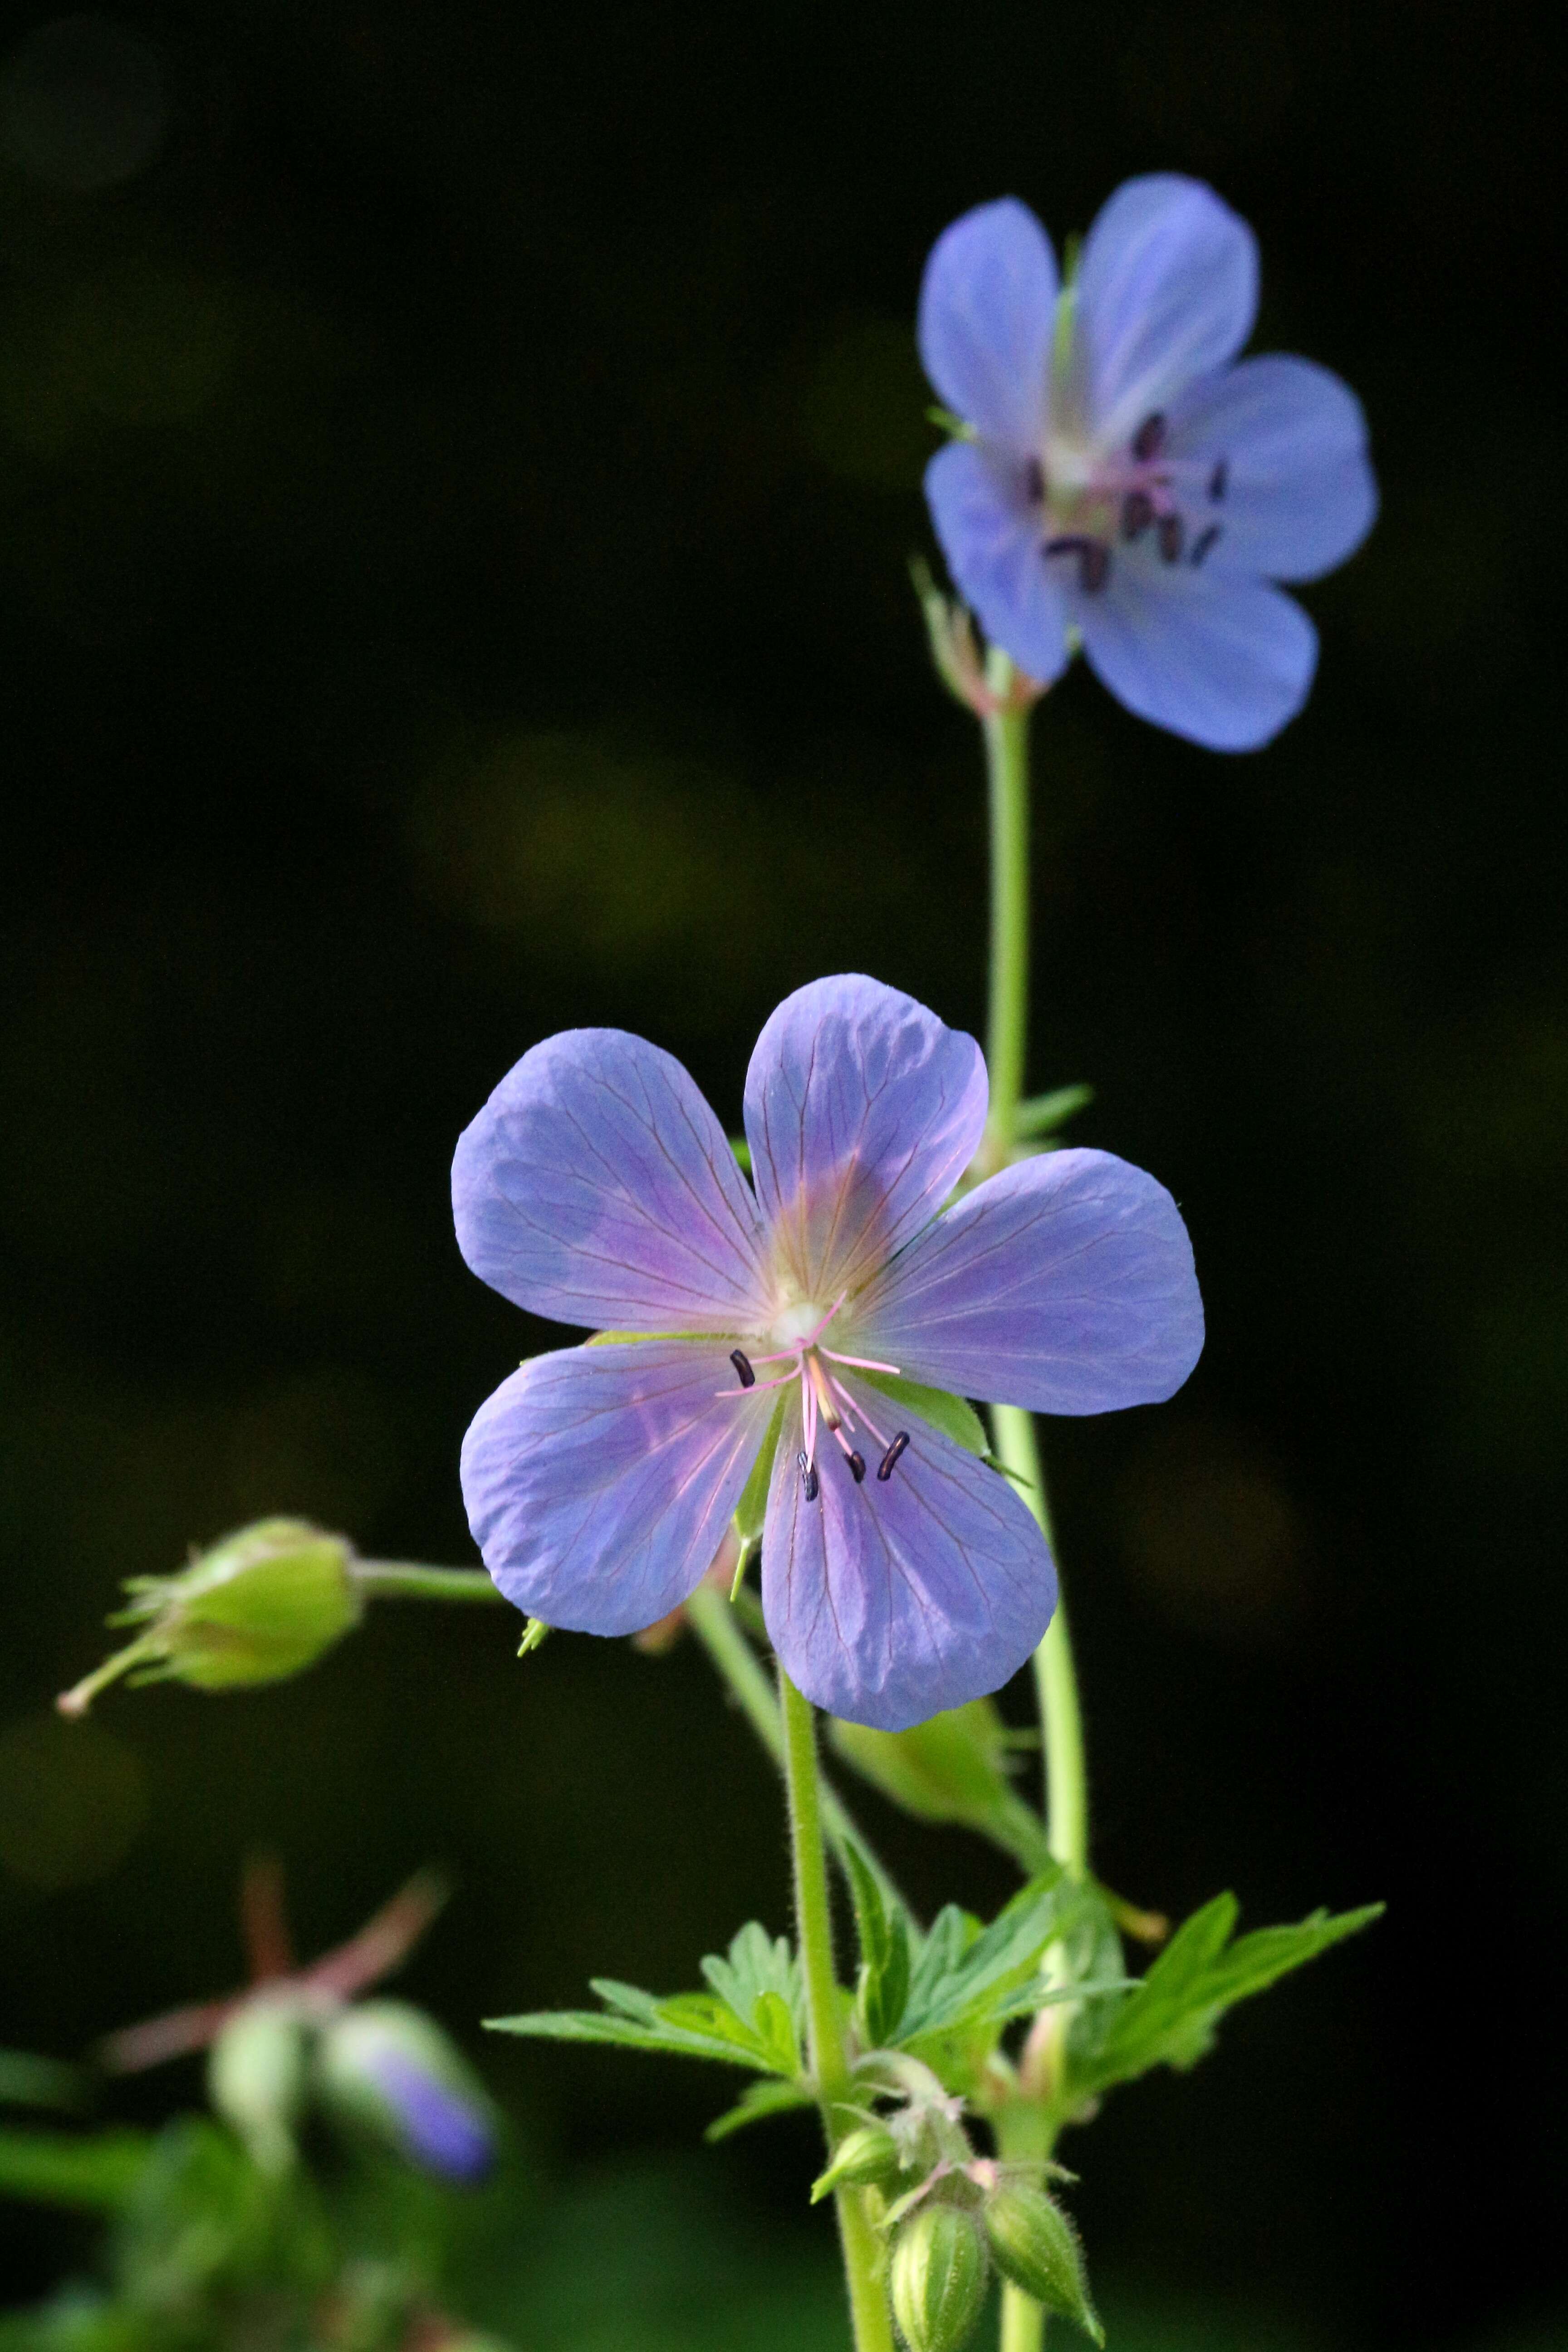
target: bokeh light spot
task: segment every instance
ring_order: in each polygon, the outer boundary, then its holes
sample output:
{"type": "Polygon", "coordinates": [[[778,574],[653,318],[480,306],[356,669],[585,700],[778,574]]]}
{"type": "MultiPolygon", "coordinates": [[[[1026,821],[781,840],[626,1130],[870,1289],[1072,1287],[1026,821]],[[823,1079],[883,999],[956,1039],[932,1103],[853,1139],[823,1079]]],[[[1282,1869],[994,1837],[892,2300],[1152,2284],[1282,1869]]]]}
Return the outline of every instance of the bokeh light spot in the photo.
{"type": "Polygon", "coordinates": [[[130,1851],[144,1825],[148,1809],[146,1780],[139,1757],[129,1746],[92,1723],[68,1725],[52,1717],[30,1716],[13,1722],[0,1736],[0,1866],[34,1887],[50,1891],[91,1883],[110,1874],[130,1851]]]}

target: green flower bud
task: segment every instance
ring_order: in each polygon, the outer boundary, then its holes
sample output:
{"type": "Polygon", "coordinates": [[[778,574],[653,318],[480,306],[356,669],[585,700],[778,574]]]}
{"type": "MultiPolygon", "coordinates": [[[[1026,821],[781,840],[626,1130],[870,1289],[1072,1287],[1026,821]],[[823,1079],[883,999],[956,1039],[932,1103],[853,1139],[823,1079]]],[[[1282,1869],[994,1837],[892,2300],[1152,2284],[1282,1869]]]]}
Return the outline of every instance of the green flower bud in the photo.
{"type": "Polygon", "coordinates": [[[82,1716],[100,1689],[125,1673],[136,1683],[174,1678],[206,1691],[276,1681],[306,1668],[358,1622],[363,1606],[351,1572],[353,1551],[346,1540],[298,1519],[274,1518],[254,1523],[226,1538],[177,1575],[128,1580],[131,1604],[111,1623],[144,1625],[139,1637],[57,1702],[61,1713],[82,1716]]]}
{"type": "Polygon", "coordinates": [[[814,2204],[838,2187],[889,2186],[902,2170],[899,2151],[891,2134],[879,2123],[853,2127],[838,2144],[826,2168],[813,2185],[810,2200],[814,2204]]]}
{"type": "Polygon", "coordinates": [[[1089,2294],[1080,2246],[1069,2220],[1042,2190],[1027,2183],[1004,2180],[986,2197],[983,2208],[984,2227],[993,2257],[1001,2274],[1046,2308],[1068,2317],[1100,2345],[1105,2335],[1089,2294]]]}
{"type": "Polygon", "coordinates": [[[297,2003],[285,1997],[270,2000],[262,1995],[239,2007],[216,2037],[208,2060],[208,2088],[215,2109],[241,2135],[258,2166],[272,2174],[287,2170],[295,2158],[293,2129],[303,2105],[306,2086],[307,2028],[297,2003]]]}
{"type": "Polygon", "coordinates": [[[921,2205],[897,2232],[891,2258],[889,2284],[894,2317],[911,2352],[958,2352],[977,2322],[984,2298],[987,2269],[984,2243],[972,2215],[945,2201],[930,2201],[921,2205]]]}

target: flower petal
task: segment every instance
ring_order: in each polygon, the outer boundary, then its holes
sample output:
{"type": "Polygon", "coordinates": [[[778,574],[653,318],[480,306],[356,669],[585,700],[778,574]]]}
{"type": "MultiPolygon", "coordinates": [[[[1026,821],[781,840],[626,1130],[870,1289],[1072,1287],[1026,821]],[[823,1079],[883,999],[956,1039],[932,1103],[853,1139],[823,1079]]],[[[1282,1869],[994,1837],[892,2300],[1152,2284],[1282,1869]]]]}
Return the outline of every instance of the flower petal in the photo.
{"type": "Polygon", "coordinates": [[[1304,704],[1316,669],[1317,638],[1313,624],[1294,601],[1266,583],[1164,564],[1140,551],[1119,550],[1106,591],[1077,600],[1076,614],[1089,662],[1104,685],[1134,713],[1211,750],[1237,751],[1259,748],[1279,731],[1304,704]]]}
{"type": "Polygon", "coordinates": [[[913,1242],[862,1301],[856,1320],[857,1346],[899,1363],[906,1377],[971,1397],[1065,1415],[1100,1412],[1167,1398],[1186,1380],[1202,1349],[1205,1324],[1190,1242],[1174,1200],[1152,1176],[1110,1154],[1065,1149],[1021,1161],[986,1181],[913,1242]]]}
{"type": "Polygon", "coordinates": [[[1178,174],[1152,174],[1125,182],[1100,210],[1086,239],[1077,287],[1076,334],[1089,421],[1101,445],[1128,441],[1146,417],[1166,411],[1178,391],[1194,377],[1210,373],[1232,360],[1252,330],[1258,298],[1258,253],[1252,232],[1205,184],[1178,174]]]}
{"type": "Polygon", "coordinates": [[[1040,685],[1050,684],[1068,661],[1068,613],[1058,577],[1045,559],[1038,511],[1027,503],[1022,481],[1005,457],[957,441],[938,453],[927,467],[924,484],[934,528],[954,582],[993,640],[1040,685]]]}
{"type": "Polygon", "coordinates": [[[925,373],[948,406],[984,435],[1018,451],[1037,451],[1044,435],[1058,285],[1055,257],[1044,228],[1027,206],[1011,197],[976,207],[951,225],[937,241],[926,264],[920,298],[917,340],[925,373]]]}
{"type": "MultiPolygon", "coordinates": [[[[792,1405],[775,1460],[763,1551],[763,1600],[768,1632],[786,1673],[809,1699],[843,1718],[889,1730],[901,1729],[1000,1687],[1029,1656],[1048,1625],[1056,1602],[1056,1571],[1040,1530],[1026,1505],[1001,1475],[921,1421],[908,1417],[910,1443],[887,1482],[879,1480],[869,1451],[868,1476],[857,1485],[841,1453],[824,1433],[817,1446],[819,1496],[808,1501],[798,1467],[799,1407],[792,1405]]],[[[885,1397],[872,1405],[879,1423],[889,1410],[885,1397]]]]}
{"type": "Polygon", "coordinates": [[[973,1156],[986,1120],[988,1087],[984,1059],[973,1037],[950,1029],[915,1000],[865,976],[847,975],[812,982],[784,1001],[766,1023],[752,1056],[745,1088],[745,1123],[759,1199],[773,1241],[804,1298],[827,1305],[843,1292],[852,1292],[932,1215],[973,1156]]]}
{"type": "Polygon", "coordinates": [[[1319,576],[1344,560],[1363,540],[1377,511],[1377,489],[1367,455],[1367,428],[1360,403],[1340,378],[1306,360],[1280,353],[1254,357],[1191,387],[1172,408],[1169,446],[1173,459],[1201,457],[1200,473],[1224,459],[1224,497],[1208,508],[1220,530],[1206,562],[1210,569],[1300,582],[1319,576]]]}
{"type": "Polygon", "coordinates": [[[471,1269],[515,1304],[539,1316],[566,1323],[635,1330],[745,1330],[757,1323],[761,1294],[760,1229],[755,1205],[718,1121],[687,1072],[673,1057],[637,1037],[613,1029],[563,1032],[531,1049],[505,1077],[459,1139],[453,1168],[453,1198],[459,1248],[471,1269]]]}
{"type": "Polygon", "coordinates": [[[507,1600],[553,1626],[611,1636],[643,1630],[687,1599],[716,1555],[768,1425],[776,1396],[737,1390],[734,1369],[716,1343],[651,1340],[582,1347],[531,1359],[481,1406],[464,1440],[460,1473],[469,1524],[486,1567],[507,1600]]]}

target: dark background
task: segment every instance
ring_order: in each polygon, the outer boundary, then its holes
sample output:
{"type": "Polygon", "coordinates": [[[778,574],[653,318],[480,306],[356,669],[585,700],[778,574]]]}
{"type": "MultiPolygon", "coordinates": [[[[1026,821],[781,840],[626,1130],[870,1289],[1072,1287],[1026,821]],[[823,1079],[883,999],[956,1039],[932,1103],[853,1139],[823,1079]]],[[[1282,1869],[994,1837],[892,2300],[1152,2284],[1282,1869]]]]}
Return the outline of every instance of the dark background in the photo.
{"type": "MultiPolygon", "coordinates": [[[[1554,285],[1542,258],[1551,97],[1540,12],[1471,5],[729,9],[212,1],[39,35],[37,8],[0,14],[0,744],[6,806],[0,868],[0,1530],[6,1600],[0,1719],[0,2041],[68,2054],[112,2024],[233,1980],[237,1863],[258,1843],[285,1853],[303,1941],[334,1941],[422,1859],[451,1863],[464,1892],[405,1981],[451,2022],[576,1998],[591,1969],[673,1989],[749,1913],[786,1924],[783,1843],[771,1784],[699,1658],[562,1638],[520,1666],[510,1617],[391,1612],[298,1685],[231,1700],[121,1693],[68,1734],[47,1701],[100,1654],[116,1584],[267,1508],[311,1512],[382,1554],[468,1560],[455,1457],[468,1414],[521,1352],[545,1343],[458,1262],[445,1191],[453,1139],[512,1059],[557,1025],[618,1023],[675,1050],[732,1122],[750,1041],[779,996],[818,972],[865,968],[975,1029],[984,1018],[984,835],[973,727],[930,679],[905,561],[930,542],[917,483],[931,440],[910,332],[922,256],[955,212],[1015,191],[1061,236],[1133,171],[1203,173],[1258,227],[1266,279],[1258,347],[1300,349],[1347,375],[1369,408],[1385,510],[1365,551],[1308,597],[1324,646],[1307,713],[1265,754],[1227,761],[1143,728],[1075,673],[1039,714],[1033,1083],[1097,1085],[1075,1135],[1151,1166],[1184,1202],[1209,1305],[1208,1352],[1173,1405],[1046,1432],[1089,1702],[1100,1866],[1135,1898],[1177,1911],[1230,1884],[1254,1922],[1386,1896],[1385,1925],[1235,2021],[1201,2074],[1132,2089],[1068,2150],[1096,2272],[1188,2309],[1251,2308],[1343,2347],[1562,2343],[1561,1918],[1568,1857],[1560,1445],[1568,1402],[1568,993],[1563,930],[1554,285]]],[[[548,2168],[688,2146],[725,2086],[644,2062],[489,2044],[484,2061],[548,2168]]],[[[699,2166],[753,2212],[799,2202],[814,2154],[805,2128],[755,2135],[699,2166]]],[[[1000,1861],[876,1822],[921,1897],[999,1898],[1000,1861]]],[[[15,2291],[38,2286],[78,2242],[31,2221],[7,2242],[15,2291]]],[[[196,2095],[195,2074],[146,2085],[136,2112],[196,2095]]]]}

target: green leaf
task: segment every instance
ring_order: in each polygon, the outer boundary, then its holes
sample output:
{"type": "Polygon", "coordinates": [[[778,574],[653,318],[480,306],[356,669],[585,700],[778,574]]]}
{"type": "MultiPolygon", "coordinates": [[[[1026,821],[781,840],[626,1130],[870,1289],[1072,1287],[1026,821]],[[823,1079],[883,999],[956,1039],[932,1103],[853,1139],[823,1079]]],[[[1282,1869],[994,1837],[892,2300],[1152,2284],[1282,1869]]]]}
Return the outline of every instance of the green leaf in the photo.
{"type": "Polygon", "coordinates": [[[842,1853],[855,1909],[861,1958],[856,2005],[861,2041],[869,2048],[886,2047],[894,2041],[905,2011],[910,1980],[910,1936],[909,1916],[896,1898],[886,1899],[866,1858],[853,1840],[843,1841],[842,1853]]]}
{"type": "Polygon", "coordinates": [[[86,2136],[50,2131],[26,2131],[0,2129],[0,2193],[37,2202],[97,2211],[116,2210],[131,2196],[153,2149],[151,2137],[130,2129],[115,2129],[86,2136]]]}
{"type": "Polygon", "coordinates": [[[483,2021],[487,2029],[526,2037],[621,2047],[656,2053],[686,2056],[745,2066],[754,2063],[749,2053],[733,2039],[700,2032],[658,2020],[645,2027],[614,2012],[584,2011],[528,2013],[483,2021]]]}
{"type": "Polygon", "coordinates": [[[784,1394],[777,1399],[760,1453],[746,1482],[734,1512],[732,1523],[736,1536],[743,1546],[756,1541],[763,1533],[773,1467],[780,1434],[784,1406],[784,1394]]]}
{"type": "Polygon", "coordinates": [[[914,1412],[967,1451],[984,1456],[989,1453],[989,1439],[976,1411],[964,1399],[930,1386],[890,1374],[864,1371],[857,1375],[868,1384],[884,1392],[891,1401],[914,1412]]]}
{"type": "Polygon", "coordinates": [[[994,1701],[984,1697],[940,1714],[903,1732],[892,1733],[831,1719],[828,1733],[835,1750],[884,1795],[920,1820],[968,1826],[1011,1855],[1029,1877],[1053,1865],[1044,1822],[1016,1794],[1008,1777],[1009,1733],[994,1701]]]}
{"type": "Polygon", "coordinates": [[[973,2032],[1038,2006],[1048,1989],[1042,1983],[1040,1964],[1045,1954],[1083,1916],[1087,1892],[1054,1863],[1016,1895],[990,1925],[972,1934],[943,1927],[951,1914],[941,1914],[919,1962],[900,2033],[901,2045],[955,2032],[973,2032]],[[939,1956],[932,1959],[942,1933],[939,1956]]]}
{"type": "Polygon", "coordinates": [[[542,2012],[485,2021],[489,2029],[537,2038],[617,2046],[738,2065],[792,2080],[802,2073],[805,1998],[798,1967],[785,1938],[773,1938],[754,1921],[739,1930],[725,1957],[710,1956],[700,1964],[710,1988],[662,1998],[613,1979],[594,1979],[592,1988],[605,2005],[603,2010],[542,2012]]]}
{"type": "Polygon", "coordinates": [[[736,2104],[713,2121],[706,2129],[704,2138],[714,2144],[753,2124],[783,2113],[814,2105],[813,2094],[800,2084],[763,2077],[746,2085],[736,2104]]]}
{"type": "Polygon", "coordinates": [[[726,1957],[708,1956],[700,1964],[704,1977],[743,2025],[759,2031],[758,2006],[763,1995],[774,1995],[796,2027],[805,2030],[805,1991],[801,1972],[786,1938],[772,1938],[761,1925],[753,1921],[742,1927],[732,1939],[726,1957]]]}
{"type": "Polygon", "coordinates": [[[1076,2036],[1070,2047],[1068,2095],[1075,2100],[1164,2064],[1185,2069],[1205,2053],[1224,2012],[1364,1927],[1382,1914],[1383,1906],[1373,1906],[1333,1917],[1321,1910],[1298,1925],[1258,1930],[1232,1941],[1238,1911],[1234,1895],[1221,1895],[1185,1922],[1132,1992],[1110,2005],[1094,2047],[1085,2048],[1076,2036]]]}

